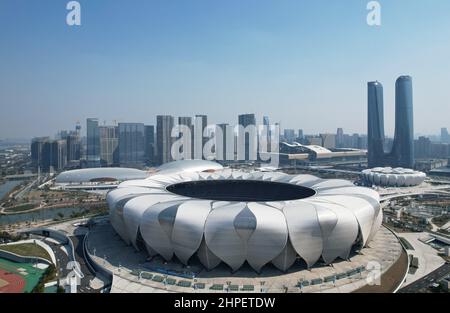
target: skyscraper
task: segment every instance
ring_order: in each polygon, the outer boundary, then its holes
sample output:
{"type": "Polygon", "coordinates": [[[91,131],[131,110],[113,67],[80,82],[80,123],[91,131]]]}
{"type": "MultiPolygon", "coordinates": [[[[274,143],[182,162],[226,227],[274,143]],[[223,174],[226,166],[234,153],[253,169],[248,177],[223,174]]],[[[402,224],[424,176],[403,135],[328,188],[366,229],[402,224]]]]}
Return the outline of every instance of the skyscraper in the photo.
{"type": "Polygon", "coordinates": [[[294,129],[284,129],[284,137],[285,141],[289,143],[293,143],[294,142],[296,138],[295,131],[294,129]]]}
{"type": "Polygon", "coordinates": [[[343,128],[339,128],[337,129],[336,138],[336,147],[339,148],[343,148],[344,138],[344,133],[343,128]]]}
{"type": "Polygon", "coordinates": [[[172,161],[171,151],[172,141],[171,132],[174,125],[174,120],[173,116],[163,115],[159,115],[157,118],[157,147],[158,163],[163,164],[172,161]]]}
{"type": "Polygon", "coordinates": [[[32,139],[31,146],[31,154],[32,164],[35,169],[41,168],[42,171],[43,161],[43,152],[44,144],[50,140],[49,137],[37,137],[32,139]]]}
{"type": "Polygon", "coordinates": [[[413,168],[415,163],[414,154],[413,105],[413,99],[412,78],[409,76],[400,76],[396,82],[396,99],[395,104],[396,108],[395,119],[395,131],[394,140],[390,163],[394,166],[409,168],[413,168]]]}
{"type": "Polygon", "coordinates": [[[118,144],[119,146],[118,128],[115,126],[99,126],[100,146],[100,152],[101,166],[109,167],[117,164],[119,160],[118,155],[118,144]]]}
{"type": "Polygon", "coordinates": [[[414,168],[413,110],[412,78],[409,76],[400,76],[396,82],[395,119],[395,132],[393,146],[391,152],[385,154],[383,146],[385,138],[384,133],[383,91],[382,85],[378,82],[368,82],[368,163],[369,167],[385,166],[414,168]]]}
{"type": "Polygon", "coordinates": [[[447,128],[441,128],[441,142],[444,143],[450,143],[450,136],[447,128]]]}
{"type": "Polygon", "coordinates": [[[50,140],[44,142],[42,149],[41,170],[44,172],[48,172],[52,170],[58,171],[63,169],[66,165],[67,161],[67,144],[65,140],[50,140]]]}
{"type": "Polygon", "coordinates": [[[240,149],[244,149],[245,153],[244,154],[244,160],[248,162],[251,158],[256,160],[257,148],[256,120],[255,115],[253,114],[243,114],[238,116],[238,123],[239,127],[237,135],[238,139],[238,155],[240,150],[240,149]],[[245,129],[250,126],[253,126],[255,133],[252,133],[251,129],[245,129]],[[249,151],[252,149],[254,151],[249,151]]]}
{"type": "Polygon", "coordinates": [[[145,162],[150,165],[152,165],[155,161],[155,129],[153,125],[145,125],[145,142],[144,146],[145,154],[145,162]]]}
{"type": "Polygon", "coordinates": [[[76,132],[72,132],[66,137],[67,143],[67,158],[68,162],[79,162],[81,157],[81,143],[79,134],[75,131],[76,132]]]}
{"type": "Polygon", "coordinates": [[[144,123],[118,123],[119,141],[119,161],[121,166],[136,167],[138,168],[143,166],[145,162],[144,139],[145,134],[144,123]]]}
{"type": "Polygon", "coordinates": [[[100,144],[99,127],[98,129],[99,124],[98,119],[94,118],[87,118],[87,144],[86,159],[88,167],[96,167],[100,166],[100,144]]]}

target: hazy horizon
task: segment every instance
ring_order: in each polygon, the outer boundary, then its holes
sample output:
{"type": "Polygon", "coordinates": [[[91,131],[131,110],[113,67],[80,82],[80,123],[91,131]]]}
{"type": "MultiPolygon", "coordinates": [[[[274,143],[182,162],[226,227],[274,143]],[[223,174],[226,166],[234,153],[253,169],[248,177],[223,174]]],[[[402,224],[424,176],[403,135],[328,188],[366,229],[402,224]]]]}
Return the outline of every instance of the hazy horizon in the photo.
{"type": "Polygon", "coordinates": [[[114,0],[80,1],[82,26],[69,27],[65,22],[67,13],[65,0],[34,2],[23,0],[5,0],[0,3],[0,36],[3,41],[0,57],[2,65],[0,75],[0,138],[30,138],[36,136],[54,136],[58,130],[74,129],[76,122],[80,120],[84,133],[87,117],[98,117],[100,122],[141,122],[155,125],[157,115],[190,116],[206,114],[210,123],[237,123],[238,114],[254,112],[261,124],[263,115],[269,116],[271,122],[280,122],[282,128],[303,129],[306,134],[335,133],[339,126],[347,133],[367,133],[367,81],[379,80],[384,86],[385,120],[386,135],[393,136],[394,125],[395,80],[401,75],[413,76],[415,134],[439,134],[441,126],[450,128],[450,92],[447,85],[450,80],[450,21],[447,17],[450,5],[447,0],[428,2],[403,0],[382,2],[382,26],[372,28],[366,24],[367,0],[329,1],[268,0],[230,1],[223,2],[203,0],[187,1],[134,1],[114,0]]]}

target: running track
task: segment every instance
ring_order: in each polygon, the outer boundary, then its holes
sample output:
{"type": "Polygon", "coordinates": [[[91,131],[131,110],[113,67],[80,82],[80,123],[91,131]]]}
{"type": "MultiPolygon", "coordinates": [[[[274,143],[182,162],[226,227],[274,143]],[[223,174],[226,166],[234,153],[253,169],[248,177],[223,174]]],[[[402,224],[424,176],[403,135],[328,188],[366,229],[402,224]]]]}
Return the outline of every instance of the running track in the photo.
{"type": "Polygon", "coordinates": [[[5,286],[0,288],[0,293],[22,293],[25,287],[26,282],[25,281],[20,275],[8,272],[5,271],[0,269],[0,279],[9,283],[5,286]]]}

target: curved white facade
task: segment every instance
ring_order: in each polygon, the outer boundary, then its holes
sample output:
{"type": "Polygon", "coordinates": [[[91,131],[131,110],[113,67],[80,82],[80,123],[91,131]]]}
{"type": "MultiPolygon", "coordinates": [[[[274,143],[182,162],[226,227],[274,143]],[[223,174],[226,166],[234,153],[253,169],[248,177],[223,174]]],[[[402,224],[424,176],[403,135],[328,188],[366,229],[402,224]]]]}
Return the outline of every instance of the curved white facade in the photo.
{"type": "Polygon", "coordinates": [[[342,180],[325,180],[309,175],[299,175],[295,176],[279,173],[247,173],[225,169],[214,172],[186,172],[155,175],[143,180],[125,182],[108,194],[107,199],[110,208],[111,222],[114,228],[127,244],[132,244],[137,249],[137,239],[140,234],[150,255],[159,254],[168,261],[175,256],[185,265],[195,255],[208,270],[224,262],[235,272],[247,261],[258,273],[264,265],[270,263],[285,272],[300,256],[310,268],[322,258],[325,263],[331,263],[338,257],[346,259],[354,245],[365,245],[369,242],[381,225],[382,213],[377,192],[368,188],[356,187],[350,182],[342,180]],[[214,180],[273,182],[307,187],[315,191],[312,196],[296,200],[249,202],[208,200],[183,196],[167,191],[168,187],[177,183],[208,181],[214,180]]]}
{"type": "Polygon", "coordinates": [[[362,174],[365,182],[371,185],[387,186],[396,187],[416,186],[421,184],[426,178],[426,174],[422,172],[411,170],[413,169],[382,167],[377,168],[369,169],[362,171],[362,174]]]}
{"type": "Polygon", "coordinates": [[[81,169],[66,171],[61,173],[56,177],[55,182],[61,184],[66,183],[86,183],[95,180],[107,179],[119,181],[124,181],[134,179],[143,179],[147,178],[150,174],[144,171],[131,168],[88,168],[86,169],[81,169]]]}

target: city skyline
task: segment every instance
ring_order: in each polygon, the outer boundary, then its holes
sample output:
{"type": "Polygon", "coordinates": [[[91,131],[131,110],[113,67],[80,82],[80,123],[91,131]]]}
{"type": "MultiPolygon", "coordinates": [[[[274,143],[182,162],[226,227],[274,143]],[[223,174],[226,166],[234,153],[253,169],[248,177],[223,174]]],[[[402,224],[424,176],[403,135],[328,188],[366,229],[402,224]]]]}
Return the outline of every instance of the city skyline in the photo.
{"type": "MultiPolygon", "coordinates": [[[[450,35],[450,23],[445,15],[450,6],[447,1],[437,1],[431,6],[424,3],[406,1],[382,2],[382,26],[372,28],[366,24],[366,1],[352,0],[343,5],[338,3],[287,1],[281,4],[270,1],[233,2],[209,4],[205,1],[174,6],[162,1],[142,2],[127,7],[118,1],[80,2],[82,7],[82,26],[71,28],[65,24],[65,3],[31,3],[26,1],[2,2],[0,6],[0,34],[7,44],[0,52],[4,64],[0,79],[0,100],[3,110],[0,120],[1,138],[27,138],[46,135],[92,116],[101,116],[107,121],[136,122],[156,125],[156,115],[192,116],[205,113],[213,123],[234,123],[237,114],[255,111],[259,122],[264,114],[281,123],[282,128],[303,129],[308,133],[333,132],[341,126],[349,133],[366,133],[366,82],[376,80],[383,81],[388,86],[393,86],[394,77],[407,74],[415,78],[415,126],[417,134],[435,134],[442,127],[448,127],[445,111],[448,106],[445,82],[450,78],[450,65],[447,61],[450,45],[442,40],[450,35]],[[344,108],[353,114],[341,114],[344,108]]],[[[394,129],[394,87],[385,89],[385,106],[386,134],[392,137],[394,129]]]]}

